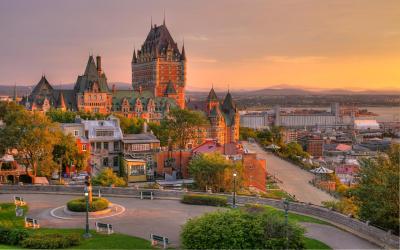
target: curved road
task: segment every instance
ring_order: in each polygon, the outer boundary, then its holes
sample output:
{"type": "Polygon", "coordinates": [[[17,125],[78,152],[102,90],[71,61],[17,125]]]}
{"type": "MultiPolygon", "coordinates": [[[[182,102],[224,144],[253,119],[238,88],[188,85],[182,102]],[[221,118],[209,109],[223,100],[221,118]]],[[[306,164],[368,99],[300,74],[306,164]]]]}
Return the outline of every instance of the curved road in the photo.
{"type": "MultiPolygon", "coordinates": [[[[143,238],[148,239],[151,233],[167,236],[170,240],[172,247],[179,247],[179,235],[182,225],[190,218],[223,208],[204,206],[186,205],[174,200],[142,200],[135,198],[127,198],[107,197],[112,202],[123,206],[127,209],[124,213],[112,217],[99,220],[99,221],[112,224],[115,231],[126,234],[143,238]]],[[[28,215],[37,219],[42,227],[57,228],[84,228],[84,218],[67,220],[58,219],[51,216],[50,211],[55,208],[66,204],[67,201],[78,197],[71,195],[41,194],[23,194],[24,200],[29,204],[29,211],[28,215]]],[[[337,249],[369,249],[378,247],[354,235],[331,226],[308,223],[303,224],[307,230],[310,237],[317,239],[337,249]]],[[[5,202],[12,202],[14,194],[0,194],[0,203],[5,202]]],[[[90,220],[90,227],[94,228],[95,220],[90,220]]]]}
{"type": "Polygon", "coordinates": [[[251,152],[256,152],[259,158],[266,159],[267,171],[270,175],[273,175],[283,183],[278,183],[279,187],[281,188],[290,194],[295,196],[299,201],[305,202],[309,202],[317,205],[321,205],[321,201],[334,200],[335,198],[323,191],[309,184],[309,181],[313,179],[314,175],[310,172],[306,171],[295,165],[276,156],[271,153],[267,152],[261,148],[258,144],[254,143],[242,142],[245,148],[247,148],[251,152]]]}

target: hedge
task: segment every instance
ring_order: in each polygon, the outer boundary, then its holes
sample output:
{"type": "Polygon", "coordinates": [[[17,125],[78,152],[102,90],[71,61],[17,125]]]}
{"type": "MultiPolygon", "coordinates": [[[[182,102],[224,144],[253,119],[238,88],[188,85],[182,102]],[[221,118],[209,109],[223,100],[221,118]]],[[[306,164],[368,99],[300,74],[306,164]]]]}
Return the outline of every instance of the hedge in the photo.
{"type": "Polygon", "coordinates": [[[70,234],[66,234],[55,233],[51,234],[36,234],[29,237],[23,240],[20,244],[23,248],[40,249],[58,249],[62,248],[63,249],[79,245],[81,241],[81,237],[78,233],[70,234]]]}
{"type": "Polygon", "coordinates": [[[4,228],[0,228],[0,242],[1,244],[12,245],[17,245],[23,240],[29,237],[30,234],[29,234],[27,230],[23,229],[4,228]]]}
{"type": "MultiPolygon", "coordinates": [[[[68,202],[67,205],[68,210],[75,212],[85,212],[86,210],[86,202],[85,198],[81,198],[79,199],[75,199],[68,202]]],[[[92,203],[92,204],[89,208],[89,212],[101,211],[109,207],[109,202],[107,199],[103,198],[93,198],[92,203]]]]}
{"type": "Polygon", "coordinates": [[[223,196],[212,196],[208,195],[192,194],[186,194],[188,195],[184,195],[181,201],[183,203],[187,204],[200,205],[219,206],[227,206],[227,198],[223,196]]]}

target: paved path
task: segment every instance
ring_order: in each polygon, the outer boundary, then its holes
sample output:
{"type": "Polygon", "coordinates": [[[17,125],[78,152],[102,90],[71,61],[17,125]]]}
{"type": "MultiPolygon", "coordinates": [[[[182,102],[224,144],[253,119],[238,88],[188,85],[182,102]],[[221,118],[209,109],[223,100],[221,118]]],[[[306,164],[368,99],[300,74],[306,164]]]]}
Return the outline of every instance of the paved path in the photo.
{"type": "MultiPolygon", "coordinates": [[[[113,224],[114,230],[117,232],[148,239],[151,232],[152,233],[168,236],[173,246],[179,246],[179,235],[182,225],[190,218],[198,216],[208,212],[214,211],[223,208],[204,206],[186,205],[174,200],[142,200],[135,198],[126,198],[108,197],[111,202],[124,206],[126,209],[125,213],[113,217],[102,219],[99,221],[113,224]]],[[[57,228],[84,228],[84,218],[69,220],[56,219],[50,215],[50,211],[55,208],[66,204],[67,201],[78,197],[71,195],[41,194],[26,194],[22,196],[29,205],[29,215],[38,219],[42,227],[57,228]]],[[[304,225],[309,232],[309,235],[328,244],[338,249],[357,249],[378,248],[368,242],[349,233],[330,226],[306,223],[304,225]]],[[[0,203],[5,202],[12,202],[14,194],[0,194],[0,203]]],[[[95,220],[90,220],[90,225],[93,229],[95,220]]]]}
{"type": "Polygon", "coordinates": [[[274,175],[284,183],[277,183],[281,188],[290,194],[295,196],[299,201],[310,202],[317,205],[321,205],[321,201],[333,200],[334,198],[325,192],[309,184],[309,182],[314,176],[312,173],[308,172],[289,162],[281,159],[271,153],[264,151],[258,144],[254,143],[243,142],[243,145],[249,150],[257,153],[260,158],[266,159],[267,168],[267,172],[272,175],[274,175]]]}
{"type": "Polygon", "coordinates": [[[328,245],[334,249],[349,249],[347,248],[356,249],[376,249],[377,246],[365,240],[334,227],[327,225],[318,224],[310,223],[301,223],[307,230],[306,236],[316,239],[328,245]]]}

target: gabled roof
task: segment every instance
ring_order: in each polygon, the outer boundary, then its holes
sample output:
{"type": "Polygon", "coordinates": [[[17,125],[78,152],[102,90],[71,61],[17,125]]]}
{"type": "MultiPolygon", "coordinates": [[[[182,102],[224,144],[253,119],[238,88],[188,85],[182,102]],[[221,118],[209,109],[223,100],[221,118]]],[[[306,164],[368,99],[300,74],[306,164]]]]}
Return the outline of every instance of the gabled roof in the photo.
{"type": "Polygon", "coordinates": [[[43,75],[38,83],[34,88],[32,92],[32,95],[34,95],[44,91],[52,91],[53,89],[53,88],[48,81],[44,75],[43,75]]]}
{"type": "Polygon", "coordinates": [[[97,69],[93,56],[89,56],[89,57],[85,70],[84,75],[78,76],[74,89],[77,92],[81,93],[91,89],[95,81],[99,84],[99,88],[100,92],[108,92],[110,91],[108,87],[107,80],[107,79],[104,73],[100,75],[97,69]]]}

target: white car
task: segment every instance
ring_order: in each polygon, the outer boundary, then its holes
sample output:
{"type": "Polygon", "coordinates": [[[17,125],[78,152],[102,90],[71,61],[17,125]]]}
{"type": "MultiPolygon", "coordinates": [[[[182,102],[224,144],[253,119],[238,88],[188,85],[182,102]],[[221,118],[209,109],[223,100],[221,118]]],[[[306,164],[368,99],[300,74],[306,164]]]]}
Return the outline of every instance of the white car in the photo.
{"type": "Polygon", "coordinates": [[[76,176],[72,177],[72,180],[77,181],[85,181],[87,175],[88,177],[88,174],[86,173],[81,173],[76,176]]]}

